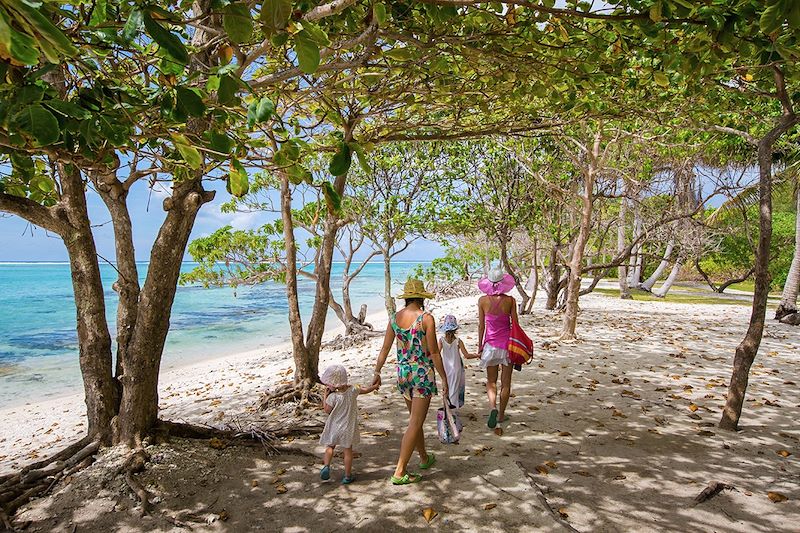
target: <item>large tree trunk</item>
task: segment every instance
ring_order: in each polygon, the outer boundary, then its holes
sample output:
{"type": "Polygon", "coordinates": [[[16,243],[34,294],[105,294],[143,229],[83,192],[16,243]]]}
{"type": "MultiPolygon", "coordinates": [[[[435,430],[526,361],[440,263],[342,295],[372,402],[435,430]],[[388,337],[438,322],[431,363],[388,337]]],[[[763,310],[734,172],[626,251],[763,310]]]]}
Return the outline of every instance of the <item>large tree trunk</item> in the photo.
{"type": "Polygon", "coordinates": [[[163,202],[167,214],[151,250],[149,268],[140,295],[138,312],[134,329],[129,343],[127,360],[123,360],[121,380],[123,384],[123,392],[119,416],[119,442],[130,445],[137,445],[139,441],[156,423],[158,412],[158,378],[164,345],[169,328],[172,306],[177,288],[182,260],[197,213],[203,204],[213,199],[215,193],[203,190],[200,177],[175,183],[172,196],[163,202]]]}
{"type": "Polygon", "coordinates": [[[660,279],[667,267],[674,248],[674,241],[671,240],[667,245],[661,261],[649,278],[639,286],[642,290],[651,291],[656,282],[660,279]]]}
{"type": "Polygon", "coordinates": [[[79,362],[84,386],[88,423],[88,434],[99,438],[104,443],[111,443],[111,422],[116,413],[117,396],[113,381],[111,347],[111,338],[107,322],[103,288],[94,239],[91,230],[83,183],[79,170],[75,166],[59,164],[58,168],[61,176],[62,196],[69,228],[62,237],[68,252],[77,317],[77,329],[79,349],[79,362]]]}
{"type": "MultiPolygon", "coordinates": [[[[751,367],[760,345],[763,333],[770,281],[768,266],[772,232],[772,149],[776,140],[798,123],[798,116],[792,113],[786,113],[779,119],[777,124],[758,144],[759,180],[759,236],[756,250],[755,271],[755,285],[749,326],[743,339],[736,349],[726,403],[719,425],[721,429],[737,430],[743,405],[751,367]]],[[[780,92],[784,92],[782,74],[775,67],[776,79],[780,92]]]]}
{"type": "MultiPolygon", "coordinates": [[[[626,248],[625,227],[626,229],[626,210],[627,202],[626,198],[622,198],[620,204],[619,216],[617,226],[617,250],[618,254],[624,252],[626,248]]],[[[620,299],[632,299],[630,288],[628,281],[628,272],[624,261],[618,267],[618,280],[620,295],[620,299]]]]}
{"type": "Polygon", "coordinates": [[[793,258],[787,276],[783,289],[781,300],[775,314],[775,319],[779,320],[783,317],[797,312],[797,304],[798,292],[800,289],[800,189],[796,193],[796,207],[795,214],[796,218],[795,231],[795,246],[793,258]]]}

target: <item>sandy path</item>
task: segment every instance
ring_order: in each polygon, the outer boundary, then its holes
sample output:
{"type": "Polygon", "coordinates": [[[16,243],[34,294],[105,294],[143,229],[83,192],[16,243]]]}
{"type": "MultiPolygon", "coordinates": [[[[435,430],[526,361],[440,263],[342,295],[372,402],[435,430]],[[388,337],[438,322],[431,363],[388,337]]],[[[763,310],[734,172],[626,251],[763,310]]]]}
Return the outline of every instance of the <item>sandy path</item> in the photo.
{"type": "MultiPolygon", "coordinates": [[[[579,327],[582,342],[570,345],[551,342],[560,329],[560,318],[539,308],[522,323],[538,342],[537,363],[514,375],[514,392],[504,436],[498,438],[487,429],[483,374],[471,360],[467,372],[467,404],[461,413],[467,425],[460,445],[448,446],[435,442],[435,411],[431,410],[426,428],[430,446],[440,461],[422,484],[398,489],[388,483],[406,416],[385,369],[383,389],[360,399],[364,435],[355,468],[360,480],[350,487],[320,482],[315,461],[300,457],[265,458],[254,452],[240,449],[212,450],[201,443],[190,445],[182,456],[164,446],[165,460],[153,465],[152,475],[163,488],[163,510],[180,510],[186,506],[208,504],[214,495],[232,518],[222,526],[219,522],[195,531],[255,530],[328,531],[357,527],[369,530],[423,527],[422,509],[432,507],[440,513],[430,525],[446,530],[524,531],[558,529],[537,499],[523,469],[543,488],[550,503],[580,531],[795,531],[800,517],[800,427],[800,396],[796,385],[800,337],[796,328],[770,322],[751,379],[740,434],[723,433],[716,428],[724,398],[734,348],[746,330],[748,307],[627,301],[592,295],[583,298],[579,327]],[[692,500],[711,481],[726,482],[737,487],[695,507],[692,500]],[[769,500],[768,491],[784,494],[789,500],[777,504],[769,500]],[[288,493],[275,493],[281,483],[288,493]]],[[[258,392],[289,376],[291,361],[286,351],[282,356],[242,355],[190,369],[163,389],[164,416],[207,423],[223,422],[250,408],[258,392]]],[[[86,502],[78,486],[32,505],[24,517],[46,531],[81,523],[81,531],[113,526],[120,531],[169,530],[173,527],[158,516],[142,521],[131,519],[130,502],[119,503],[118,490],[86,502]],[[46,517],[71,497],[83,511],[57,514],[61,519],[47,523],[46,517]]],[[[368,379],[380,341],[376,340],[361,349],[322,353],[321,368],[332,361],[344,361],[357,383],[368,379]]],[[[444,302],[432,310],[438,318],[451,311],[462,319],[462,336],[471,351],[475,343],[474,298],[444,302]]],[[[294,445],[319,453],[315,439],[294,441],[294,445]]],[[[338,463],[334,479],[342,474],[338,463]]]]}

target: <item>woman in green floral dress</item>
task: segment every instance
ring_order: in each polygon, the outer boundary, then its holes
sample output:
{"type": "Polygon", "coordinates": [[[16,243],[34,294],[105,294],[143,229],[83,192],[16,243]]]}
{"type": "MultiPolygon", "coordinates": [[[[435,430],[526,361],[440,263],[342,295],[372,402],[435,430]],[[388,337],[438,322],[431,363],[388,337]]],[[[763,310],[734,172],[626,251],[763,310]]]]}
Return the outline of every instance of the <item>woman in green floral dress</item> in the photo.
{"type": "Polygon", "coordinates": [[[384,342],[377,361],[373,384],[381,384],[380,372],[396,339],[398,388],[404,399],[410,414],[409,423],[401,442],[400,454],[394,474],[391,478],[392,484],[401,485],[418,482],[423,477],[419,474],[407,472],[407,465],[415,448],[419,453],[421,470],[433,467],[436,459],[433,453],[428,453],[425,448],[423,425],[427,415],[431,399],[437,392],[434,368],[441,377],[444,398],[448,395],[446,374],[439,351],[434,317],[424,311],[424,299],[434,297],[424,289],[421,280],[411,279],[405,285],[403,293],[396,298],[405,300],[406,306],[393,316],[387,328],[384,342]]]}

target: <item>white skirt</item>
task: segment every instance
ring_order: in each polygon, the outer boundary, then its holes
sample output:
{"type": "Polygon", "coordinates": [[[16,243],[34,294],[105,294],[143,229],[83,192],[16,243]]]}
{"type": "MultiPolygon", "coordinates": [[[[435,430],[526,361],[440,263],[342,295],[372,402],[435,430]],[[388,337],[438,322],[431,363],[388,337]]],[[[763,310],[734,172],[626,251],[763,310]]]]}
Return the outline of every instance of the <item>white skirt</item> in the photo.
{"type": "Polygon", "coordinates": [[[483,370],[488,367],[502,365],[511,365],[508,356],[508,350],[491,346],[491,345],[485,343],[480,359],[480,366],[483,370]]]}

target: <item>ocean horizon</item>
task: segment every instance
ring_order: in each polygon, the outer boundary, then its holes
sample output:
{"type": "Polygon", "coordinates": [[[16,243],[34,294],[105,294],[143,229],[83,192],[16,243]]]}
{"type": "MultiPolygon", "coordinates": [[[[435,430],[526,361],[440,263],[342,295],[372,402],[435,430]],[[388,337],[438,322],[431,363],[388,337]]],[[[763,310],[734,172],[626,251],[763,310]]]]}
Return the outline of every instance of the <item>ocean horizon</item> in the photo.
{"type": "MultiPolygon", "coordinates": [[[[9,407],[58,397],[82,391],[78,357],[75,309],[68,261],[6,261],[0,263],[0,362],[0,407],[9,407]]],[[[197,285],[179,286],[175,298],[162,363],[164,370],[236,353],[264,348],[290,340],[285,285],[271,282],[255,285],[204,288],[197,285]]],[[[356,314],[362,304],[367,304],[369,313],[380,311],[384,305],[383,261],[369,263],[351,284],[351,298],[356,314]]],[[[106,300],[106,312],[111,334],[114,339],[117,295],[111,288],[117,276],[114,266],[105,262],[100,265],[106,300]]],[[[298,278],[301,312],[306,322],[314,299],[314,281],[298,278]]],[[[423,261],[392,261],[395,292],[416,266],[430,264],[423,261]]],[[[340,301],[342,261],[334,262],[331,279],[333,296],[340,301]]],[[[339,319],[329,311],[326,327],[336,327],[339,319]]],[[[182,272],[188,272],[196,262],[183,261],[182,272]]],[[[144,267],[140,272],[142,282],[147,271],[144,267]]],[[[139,261],[140,266],[150,261],[139,261]]]]}

